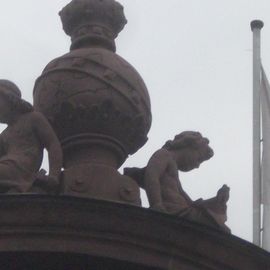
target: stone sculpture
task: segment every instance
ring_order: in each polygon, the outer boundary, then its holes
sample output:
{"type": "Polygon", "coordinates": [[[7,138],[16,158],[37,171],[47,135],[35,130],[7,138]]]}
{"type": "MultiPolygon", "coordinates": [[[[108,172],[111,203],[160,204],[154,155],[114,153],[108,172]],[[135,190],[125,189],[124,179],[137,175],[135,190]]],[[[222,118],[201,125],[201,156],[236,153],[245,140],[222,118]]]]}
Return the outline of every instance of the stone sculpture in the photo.
{"type": "Polygon", "coordinates": [[[29,191],[37,177],[37,174],[42,162],[44,148],[47,149],[49,157],[49,166],[50,168],[48,177],[43,176],[47,183],[48,189],[53,189],[58,185],[62,164],[62,151],[58,140],[54,132],[45,117],[40,113],[34,111],[32,105],[22,99],[20,90],[15,84],[7,80],[0,80],[0,122],[8,125],[6,129],[0,134],[0,193],[23,193],[29,191]]]}
{"type": "Polygon", "coordinates": [[[165,212],[209,225],[229,231],[228,227],[224,224],[226,220],[226,203],[229,198],[229,188],[225,185],[219,190],[216,197],[208,200],[201,200],[193,201],[186,193],[182,187],[178,177],[178,170],[186,172],[199,167],[202,162],[211,158],[214,154],[212,149],[210,148],[208,139],[203,137],[199,132],[187,131],[175,136],[174,140],[167,141],[165,145],[153,154],[145,169],[129,168],[125,169],[125,173],[137,180],[141,187],[145,188],[149,201],[150,206],[152,209],[165,212]]]}
{"type": "Polygon", "coordinates": [[[70,52],[50,62],[36,82],[34,90],[34,106],[35,110],[42,112],[50,122],[62,144],[64,157],[63,193],[66,194],[125,202],[140,205],[139,187],[132,179],[119,173],[118,169],[130,154],[134,153],[144,145],[147,140],[147,134],[151,125],[151,116],[150,99],[145,84],[136,70],[126,61],[115,53],[116,48],[114,40],[127,22],[123,12],[123,8],[118,2],[110,0],[97,1],[93,0],[81,1],[73,0],[59,12],[65,33],[71,36],[72,43],[70,52]]]}
{"type": "Polygon", "coordinates": [[[34,89],[34,112],[31,105],[21,99],[20,90],[11,82],[2,80],[0,84],[0,120],[7,123],[8,127],[1,136],[2,155],[0,161],[0,169],[1,189],[8,192],[23,192],[40,190],[49,183],[56,183],[62,166],[62,158],[59,140],[63,149],[63,169],[59,193],[63,194],[123,202],[137,205],[141,205],[139,186],[145,187],[151,208],[187,218],[228,230],[224,224],[226,220],[226,203],[229,197],[229,188],[223,185],[216,197],[209,200],[192,201],[182,188],[178,178],[178,170],[189,171],[198,167],[204,161],[212,157],[213,152],[209,145],[209,141],[197,132],[188,131],[180,134],[166,144],[152,156],[146,168],[142,170],[128,168],[123,176],[117,171],[129,154],[133,154],[145,144],[151,124],[151,111],[150,100],[146,86],[137,71],[116,53],[115,39],[127,22],[121,5],[113,0],[73,0],[59,12],[65,33],[71,36],[70,52],[50,62],[36,81],[34,89]],[[50,167],[49,177],[42,171],[38,172],[42,159],[43,147],[48,148],[50,167]]]}

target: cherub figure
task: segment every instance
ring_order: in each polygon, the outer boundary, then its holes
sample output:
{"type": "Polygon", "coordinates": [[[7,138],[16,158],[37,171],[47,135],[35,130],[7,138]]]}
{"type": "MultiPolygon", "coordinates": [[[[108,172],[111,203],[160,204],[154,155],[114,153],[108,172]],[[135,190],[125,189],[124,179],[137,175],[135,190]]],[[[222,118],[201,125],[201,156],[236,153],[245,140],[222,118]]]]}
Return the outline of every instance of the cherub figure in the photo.
{"type": "Polygon", "coordinates": [[[226,203],[229,198],[229,188],[224,185],[218,192],[216,197],[208,200],[201,200],[193,201],[186,193],[183,189],[178,176],[178,170],[186,172],[199,167],[201,163],[211,158],[214,154],[209,145],[209,140],[203,137],[199,132],[186,131],[175,136],[174,140],[167,141],[165,145],[153,154],[144,170],[138,170],[135,168],[126,169],[125,173],[138,180],[139,183],[146,191],[151,209],[165,212],[183,217],[218,228],[229,231],[228,227],[224,224],[226,220],[226,203]]]}
{"type": "Polygon", "coordinates": [[[7,80],[0,80],[0,122],[7,124],[7,128],[0,134],[0,193],[21,193],[29,191],[36,178],[43,159],[43,149],[47,148],[49,159],[49,175],[47,178],[49,186],[54,187],[58,186],[58,181],[62,166],[62,152],[60,144],[55,134],[47,120],[41,113],[34,111],[32,105],[22,99],[20,90],[15,84],[7,80]]]}

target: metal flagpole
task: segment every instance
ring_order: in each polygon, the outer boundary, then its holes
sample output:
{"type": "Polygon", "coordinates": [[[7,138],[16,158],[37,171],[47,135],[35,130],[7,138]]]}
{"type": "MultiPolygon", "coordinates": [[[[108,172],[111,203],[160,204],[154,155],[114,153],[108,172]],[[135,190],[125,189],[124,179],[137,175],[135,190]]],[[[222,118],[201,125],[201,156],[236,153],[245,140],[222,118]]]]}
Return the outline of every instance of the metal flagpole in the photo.
{"type": "Polygon", "coordinates": [[[251,21],[251,27],[253,34],[253,243],[261,247],[261,198],[262,194],[261,189],[261,123],[260,100],[261,74],[261,45],[260,47],[261,30],[264,25],[262,21],[258,20],[251,21]]]}
{"type": "Polygon", "coordinates": [[[270,252],[270,136],[269,138],[270,130],[270,85],[264,70],[261,66],[261,72],[262,76],[261,81],[261,101],[262,123],[262,134],[263,140],[261,168],[262,174],[262,200],[263,209],[262,217],[263,215],[262,228],[263,226],[262,233],[262,247],[270,252]]]}

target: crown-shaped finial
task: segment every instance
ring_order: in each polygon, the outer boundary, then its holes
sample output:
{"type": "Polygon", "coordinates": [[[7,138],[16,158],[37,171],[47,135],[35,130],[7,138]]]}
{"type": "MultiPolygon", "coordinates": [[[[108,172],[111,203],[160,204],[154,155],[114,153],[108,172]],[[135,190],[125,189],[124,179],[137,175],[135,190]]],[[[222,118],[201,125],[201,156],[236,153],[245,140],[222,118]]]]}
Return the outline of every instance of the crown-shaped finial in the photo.
{"type": "Polygon", "coordinates": [[[114,0],[72,0],[69,4],[62,9],[59,13],[63,24],[63,28],[66,34],[70,36],[72,41],[71,49],[74,49],[91,46],[91,45],[104,47],[113,51],[115,51],[115,44],[114,39],[118,36],[119,32],[123,29],[127,21],[124,14],[122,5],[114,0]]]}

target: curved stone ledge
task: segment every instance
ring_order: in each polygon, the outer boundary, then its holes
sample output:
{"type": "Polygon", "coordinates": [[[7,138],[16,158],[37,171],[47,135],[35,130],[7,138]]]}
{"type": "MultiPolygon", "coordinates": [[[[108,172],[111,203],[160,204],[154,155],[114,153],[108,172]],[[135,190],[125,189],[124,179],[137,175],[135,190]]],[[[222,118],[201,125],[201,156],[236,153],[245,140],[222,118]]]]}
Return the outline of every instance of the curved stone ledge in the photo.
{"type": "MultiPolygon", "coordinates": [[[[29,258],[26,260],[43,260],[47,257],[47,263],[61,257],[63,261],[82,256],[80,261],[88,259],[89,268],[84,267],[83,269],[139,269],[200,270],[205,269],[226,270],[231,269],[236,270],[240,269],[251,270],[257,269],[264,270],[270,269],[270,254],[255,246],[234,236],[192,222],[142,208],[113,202],[86,199],[64,196],[55,197],[51,196],[29,195],[2,195],[0,199],[0,265],[4,265],[8,259],[13,256],[17,258],[29,258]],[[89,267],[94,261],[103,261],[103,267],[107,261],[112,268],[89,267]]],[[[63,269],[61,268],[49,268],[53,269],[63,269]]]]}

